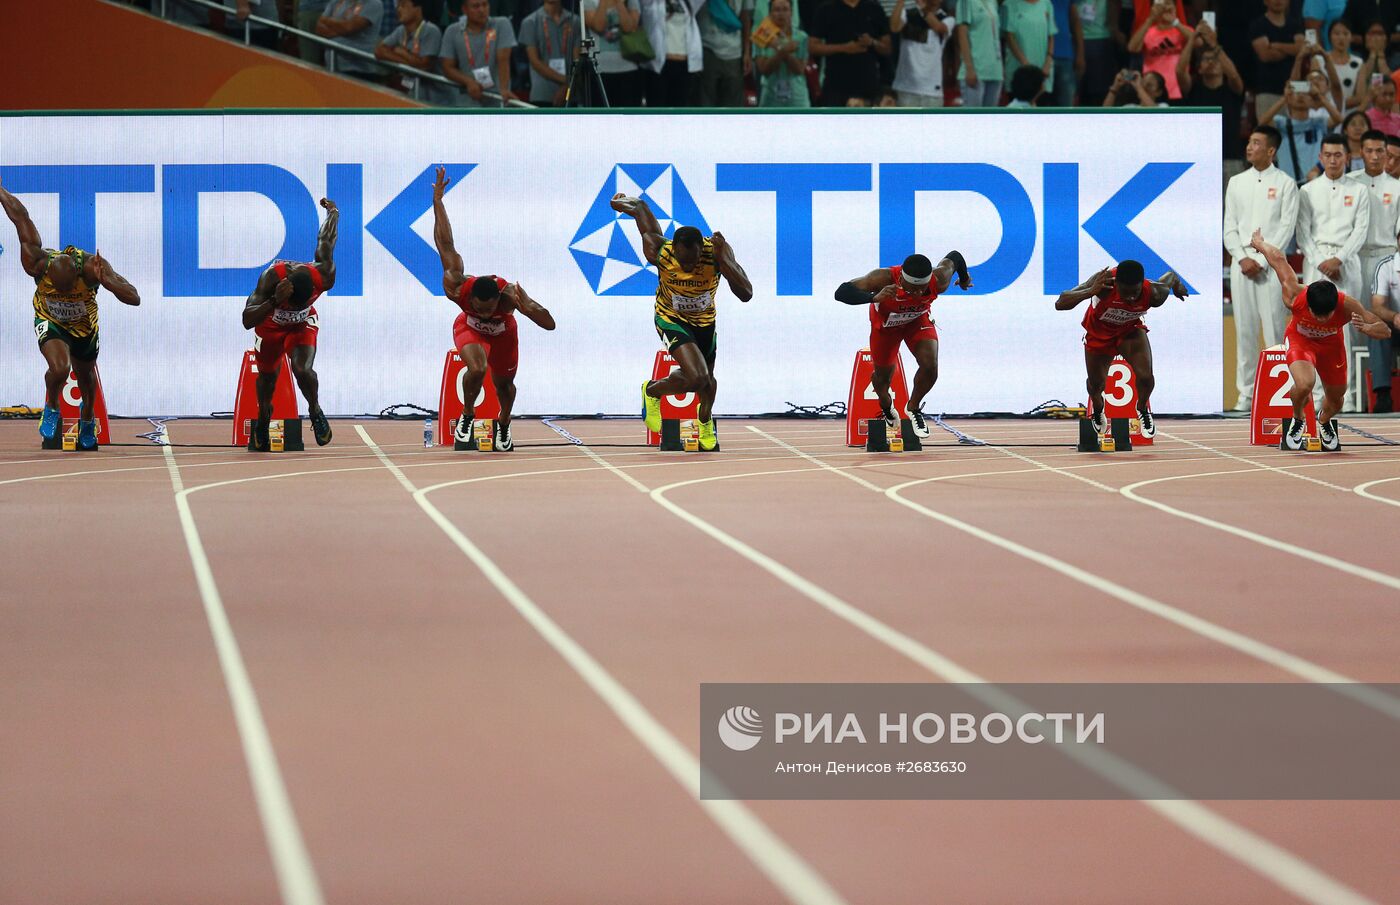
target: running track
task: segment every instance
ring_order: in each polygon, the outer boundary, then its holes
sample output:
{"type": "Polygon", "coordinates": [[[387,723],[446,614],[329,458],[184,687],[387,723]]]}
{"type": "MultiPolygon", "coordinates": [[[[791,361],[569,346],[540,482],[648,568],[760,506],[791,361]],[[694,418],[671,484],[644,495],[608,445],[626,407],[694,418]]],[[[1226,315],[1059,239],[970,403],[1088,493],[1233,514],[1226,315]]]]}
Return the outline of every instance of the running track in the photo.
{"type": "MultiPolygon", "coordinates": [[[[664,454],[636,446],[636,422],[569,421],[576,447],[537,421],[517,424],[515,454],[487,456],[422,449],[419,423],[338,421],[333,446],[282,456],[186,445],[226,443],[228,422],[172,422],[173,449],[116,445],[86,456],[38,451],[35,423],[0,423],[0,495],[7,560],[0,615],[0,903],[828,903],[1400,902],[1400,806],[1393,802],[698,802],[698,684],[703,681],[1400,682],[1400,450],[1345,433],[1341,454],[1287,454],[1246,445],[1244,421],[1163,421],[1153,450],[1106,456],[1073,453],[1071,422],[955,422],[959,429],[1008,448],[960,447],[938,430],[924,453],[878,456],[843,447],[841,425],[827,421],[722,421],[720,455],[664,454]]],[[[1400,421],[1370,420],[1356,424],[1400,442],[1400,421]]],[[[115,440],[130,442],[145,423],[114,421],[115,440]]],[[[1373,705],[1400,720],[1400,699],[1373,705]]]]}

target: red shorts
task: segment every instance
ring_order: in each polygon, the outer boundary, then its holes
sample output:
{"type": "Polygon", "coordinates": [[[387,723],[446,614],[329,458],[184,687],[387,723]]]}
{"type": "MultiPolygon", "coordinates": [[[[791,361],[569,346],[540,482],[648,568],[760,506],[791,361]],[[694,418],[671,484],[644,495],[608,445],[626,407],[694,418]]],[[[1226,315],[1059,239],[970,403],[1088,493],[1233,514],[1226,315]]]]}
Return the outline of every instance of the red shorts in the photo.
{"type": "Polygon", "coordinates": [[[270,316],[254,328],[256,357],[259,370],[265,372],[274,372],[280,370],[282,356],[298,345],[316,347],[319,327],[314,306],[304,322],[293,324],[278,324],[270,316]]]}
{"type": "Polygon", "coordinates": [[[1289,365],[1299,361],[1310,362],[1316,370],[1319,382],[1326,386],[1346,385],[1347,381],[1347,362],[1344,342],[1339,333],[1334,341],[1320,342],[1311,341],[1293,333],[1285,333],[1286,360],[1289,365]]]}
{"type": "Polygon", "coordinates": [[[513,377],[518,369],[518,335],[513,317],[505,322],[505,330],[496,334],[485,334],[468,326],[466,314],[462,313],[457,316],[453,326],[453,338],[455,347],[460,351],[465,345],[480,344],[486,348],[488,366],[494,376],[501,377],[513,377]]]}
{"type": "Polygon", "coordinates": [[[900,344],[905,343],[912,349],[916,343],[926,340],[938,341],[938,335],[935,326],[927,317],[908,324],[892,328],[872,324],[869,343],[874,367],[892,367],[897,361],[900,344]]]}
{"type": "Polygon", "coordinates": [[[1086,332],[1083,339],[1084,346],[1086,351],[1097,354],[1114,355],[1118,354],[1121,341],[1135,335],[1139,330],[1144,334],[1148,332],[1148,327],[1143,323],[1139,322],[1129,326],[1127,329],[1115,331],[1111,333],[1086,332]]]}

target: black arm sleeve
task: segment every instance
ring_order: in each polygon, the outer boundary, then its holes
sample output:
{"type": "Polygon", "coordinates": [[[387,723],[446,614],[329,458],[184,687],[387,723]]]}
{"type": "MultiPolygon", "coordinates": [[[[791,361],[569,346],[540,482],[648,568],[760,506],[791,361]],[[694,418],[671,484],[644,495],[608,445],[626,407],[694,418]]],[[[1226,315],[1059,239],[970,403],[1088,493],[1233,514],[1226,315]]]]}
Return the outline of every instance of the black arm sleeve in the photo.
{"type": "Polygon", "coordinates": [[[966,261],[960,252],[956,250],[951,250],[943,257],[954,264],[956,273],[960,279],[966,279],[968,275],[966,261]]]}
{"type": "Polygon", "coordinates": [[[862,290],[856,287],[852,282],[848,281],[841,284],[837,289],[834,296],[836,300],[848,305],[865,305],[871,303],[874,298],[874,293],[862,290]]]}

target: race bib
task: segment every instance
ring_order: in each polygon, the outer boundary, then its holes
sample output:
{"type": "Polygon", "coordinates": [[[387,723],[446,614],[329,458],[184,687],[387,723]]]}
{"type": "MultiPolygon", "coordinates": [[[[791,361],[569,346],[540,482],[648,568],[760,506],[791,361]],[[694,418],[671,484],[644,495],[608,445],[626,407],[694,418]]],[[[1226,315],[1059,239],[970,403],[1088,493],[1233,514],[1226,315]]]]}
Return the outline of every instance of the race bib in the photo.
{"type": "Polygon", "coordinates": [[[566,74],[566,60],[563,58],[551,58],[548,62],[549,67],[555,72],[562,76],[566,74]]]}
{"type": "Polygon", "coordinates": [[[1321,340],[1330,338],[1336,335],[1338,331],[1335,329],[1323,328],[1305,324],[1298,325],[1298,332],[1304,336],[1313,339],[1321,340]]]}
{"type": "Polygon", "coordinates": [[[481,334],[490,336],[499,335],[505,332],[507,327],[505,321],[484,319],[468,314],[467,319],[467,325],[473,330],[481,334]]]}
{"type": "Polygon", "coordinates": [[[714,298],[712,293],[707,292],[700,296],[685,296],[677,294],[672,296],[671,303],[673,309],[679,313],[698,313],[713,307],[714,298]]]}
{"type": "Polygon", "coordinates": [[[491,71],[490,66],[476,67],[472,71],[472,78],[484,88],[489,89],[494,88],[494,82],[491,71]]]}
{"type": "Polygon", "coordinates": [[[86,303],[79,301],[45,299],[45,306],[52,317],[60,321],[75,321],[85,318],[87,311],[86,303]]]}
{"type": "Polygon", "coordinates": [[[1142,313],[1122,308],[1109,308],[1104,310],[1101,315],[1101,319],[1105,324],[1121,325],[1138,320],[1142,313]]]}
{"type": "Polygon", "coordinates": [[[273,311],[272,318],[274,322],[280,325],[289,325],[298,324],[307,321],[310,316],[311,308],[296,310],[278,308],[273,311]]]}
{"type": "Polygon", "coordinates": [[[918,320],[924,315],[925,311],[921,308],[916,308],[889,312],[886,316],[883,326],[888,328],[901,326],[918,320]]]}

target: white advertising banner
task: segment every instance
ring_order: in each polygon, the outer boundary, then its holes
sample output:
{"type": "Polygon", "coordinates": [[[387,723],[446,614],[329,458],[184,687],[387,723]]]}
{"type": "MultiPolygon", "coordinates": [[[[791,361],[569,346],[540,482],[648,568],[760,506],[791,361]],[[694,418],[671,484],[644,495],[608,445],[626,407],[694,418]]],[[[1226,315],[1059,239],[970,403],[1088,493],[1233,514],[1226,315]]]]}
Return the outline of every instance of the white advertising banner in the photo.
{"type": "MultiPolygon", "coordinates": [[[[434,408],[456,307],[441,294],[441,268],[432,244],[431,171],[441,163],[453,178],[445,201],[468,272],[516,279],[555,315],[559,328],[550,334],[520,320],[519,413],[624,414],[641,410],[638,389],[660,344],[651,323],[655,273],[646,267],[636,226],[606,205],[613,192],[643,195],[667,231],[683,224],[723,232],[754,284],[754,299],[743,305],[722,286],[718,306],[717,412],[748,415],[845,400],[854,353],[868,342],[868,312],[832,300],[837,285],[918,251],[936,260],[952,248],[966,255],[975,285],[934,301],[942,367],[926,411],[1024,411],[1052,397],[1073,403],[1084,398],[1081,312],[1056,312],[1054,296],[1119,259],[1138,259],[1152,277],[1176,269],[1194,293],[1149,314],[1160,412],[1209,412],[1221,407],[1221,169],[1218,115],[1190,113],[923,113],[852,111],[797,114],[343,114],[17,115],[0,118],[0,180],[26,204],[47,246],[98,250],[141,291],[142,304],[132,309],[101,293],[101,369],[112,413],[196,415],[231,410],[241,353],[253,340],[239,316],[260,271],[276,258],[311,259],[323,195],[341,207],[336,287],[317,303],[321,327],[316,365],[327,412],[356,415],[406,401],[434,408]]],[[[0,403],[38,403],[44,366],[32,330],[33,281],[21,269],[14,232],[0,222],[0,403]]]]}

